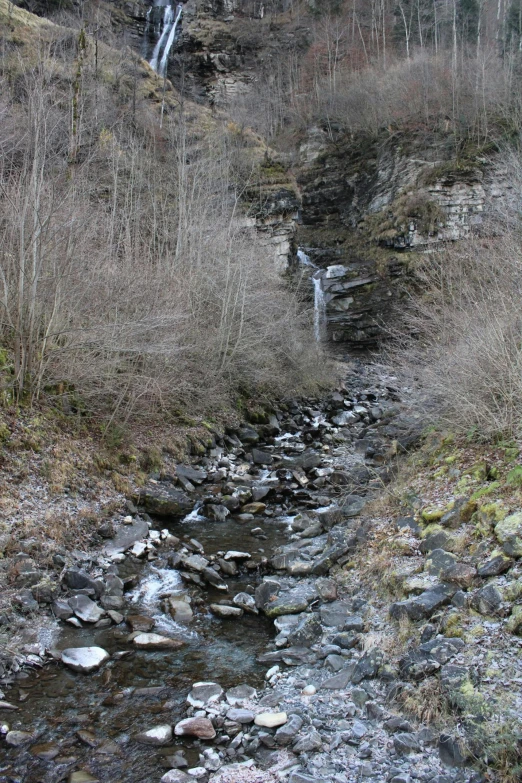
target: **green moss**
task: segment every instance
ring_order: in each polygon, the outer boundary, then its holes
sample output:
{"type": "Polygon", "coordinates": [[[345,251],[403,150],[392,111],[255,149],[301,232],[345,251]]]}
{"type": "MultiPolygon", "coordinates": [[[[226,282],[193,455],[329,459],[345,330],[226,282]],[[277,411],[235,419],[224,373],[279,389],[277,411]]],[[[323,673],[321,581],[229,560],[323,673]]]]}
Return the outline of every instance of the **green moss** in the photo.
{"type": "Polygon", "coordinates": [[[507,476],[506,483],[511,486],[522,487],[522,465],[518,465],[509,471],[507,476]]]}
{"type": "MultiPolygon", "coordinates": [[[[435,507],[425,507],[421,512],[421,517],[424,522],[430,523],[439,521],[444,515],[448,509],[435,507]]],[[[426,528],[425,533],[428,534],[426,532],[429,528],[426,528]]]]}
{"type": "Polygon", "coordinates": [[[477,500],[482,497],[488,495],[492,494],[501,487],[501,483],[498,481],[494,481],[480,488],[475,492],[471,496],[471,500],[477,500]]]}

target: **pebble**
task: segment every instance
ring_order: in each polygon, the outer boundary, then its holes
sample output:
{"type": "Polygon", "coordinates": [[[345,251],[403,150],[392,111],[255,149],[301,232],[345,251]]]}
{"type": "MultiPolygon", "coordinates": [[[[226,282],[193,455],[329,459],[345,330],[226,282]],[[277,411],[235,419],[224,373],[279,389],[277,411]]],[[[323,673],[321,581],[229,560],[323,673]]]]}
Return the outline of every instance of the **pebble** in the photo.
{"type": "Polygon", "coordinates": [[[196,718],[188,718],[181,721],[176,724],[174,732],[176,736],[191,736],[206,740],[213,739],[216,735],[215,729],[211,721],[208,718],[198,717],[196,718]]]}
{"type": "Polygon", "coordinates": [[[135,740],[140,743],[156,746],[168,745],[172,741],[173,733],[171,725],[165,724],[146,730],[135,735],[135,740]]]}

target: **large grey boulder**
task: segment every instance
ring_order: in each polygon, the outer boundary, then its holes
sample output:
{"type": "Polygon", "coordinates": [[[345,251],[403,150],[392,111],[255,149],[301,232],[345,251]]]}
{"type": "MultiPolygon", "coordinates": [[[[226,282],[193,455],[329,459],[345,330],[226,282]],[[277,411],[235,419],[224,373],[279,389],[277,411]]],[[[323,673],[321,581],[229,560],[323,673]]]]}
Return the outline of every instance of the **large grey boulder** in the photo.
{"type": "Polygon", "coordinates": [[[154,484],[150,483],[143,488],[139,494],[139,504],[149,513],[160,516],[177,517],[184,516],[192,510],[193,502],[187,494],[176,488],[170,483],[163,482],[154,484]]]}

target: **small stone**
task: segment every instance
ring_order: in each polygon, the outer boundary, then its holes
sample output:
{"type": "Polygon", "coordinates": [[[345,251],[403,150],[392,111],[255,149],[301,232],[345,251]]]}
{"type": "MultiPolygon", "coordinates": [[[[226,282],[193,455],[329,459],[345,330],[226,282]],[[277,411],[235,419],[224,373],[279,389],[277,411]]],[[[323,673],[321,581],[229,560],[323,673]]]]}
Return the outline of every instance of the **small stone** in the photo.
{"type": "Polygon", "coordinates": [[[254,597],[244,592],[242,592],[235,595],[233,599],[233,603],[238,607],[249,613],[258,614],[258,610],[256,606],[254,597]]]}
{"type": "Polygon", "coordinates": [[[287,722],[288,718],[286,712],[282,712],[278,713],[261,713],[255,716],[255,725],[267,728],[272,728],[277,727],[283,725],[287,722]]]}
{"type": "Polygon", "coordinates": [[[223,619],[229,619],[238,618],[243,615],[243,609],[227,605],[217,604],[210,604],[209,608],[214,615],[223,619]]]}
{"type": "Polygon", "coordinates": [[[249,685],[243,684],[230,689],[226,691],[226,701],[232,706],[239,706],[256,696],[256,690],[249,685]]]}
{"type": "Polygon", "coordinates": [[[187,702],[192,706],[198,709],[205,708],[207,705],[217,703],[223,694],[223,689],[219,684],[212,682],[199,682],[193,684],[191,692],[187,695],[187,702]]]}
{"type": "Polygon", "coordinates": [[[126,621],[129,625],[132,631],[146,632],[150,631],[154,627],[155,623],[154,619],[150,617],[142,615],[129,615],[126,617],[126,621]]]}
{"type": "Polygon", "coordinates": [[[216,732],[212,723],[208,718],[197,717],[195,718],[188,718],[176,724],[174,732],[176,736],[193,736],[198,738],[207,740],[212,739],[216,736],[216,732]]]}
{"type": "Polygon", "coordinates": [[[314,695],[317,693],[317,689],[314,685],[310,684],[304,687],[301,692],[304,696],[309,696],[314,695]]]}
{"type": "Polygon", "coordinates": [[[30,732],[23,731],[17,730],[12,730],[7,733],[5,739],[7,744],[13,747],[20,747],[35,739],[34,738],[34,734],[30,732]]]}
{"type": "Polygon", "coordinates": [[[164,724],[142,732],[135,735],[135,740],[140,743],[156,746],[168,745],[172,740],[173,734],[171,725],[164,724]]]}
{"type": "Polygon", "coordinates": [[[161,650],[166,649],[178,649],[185,643],[179,640],[172,639],[153,633],[139,633],[133,640],[133,644],[139,649],[161,650]]]}
{"type": "Polygon", "coordinates": [[[323,744],[321,736],[316,730],[312,730],[307,734],[299,739],[293,746],[292,750],[296,753],[306,753],[321,749],[323,744]]]}
{"type": "Polygon", "coordinates": [[[98,669],[110,658],[110,654],[101,647],[90,647],[68,648],[62,651],[61,655],[61,659],[63,663],[74,671],[85,673],[89,673],[98,669]]]}
{"type": "Polygon", "coordinates": [[[30,748],[30,753],[34,756],[43,760],[52,760],[58,756],[60,752],[60,747],[56,744],[52,742],[49,742],[36,745],[30,748]]]}
{"type": "Polygon", "coordinates": [[[253,722],[255,717],[253,712],[249,710],[245,709],[237,708],[233,708],[228,711],[226,715],[227,719],[241,724],[248,724],[253,722]]]}
{"type": "Polygon", "coordinates": [[[69,604],[72,610],[77,617],[84,622],[91,623],[96,623],[105,615],[105,611],[85,595],[76,595],[69,599],[69,604]]]}
{"type": "Polygon", "coordinates": [[[191,776],[185,773],[178,769],[173,769],[163,775],[161,779],[161,783],[189,783],[194,779],[191,776]]]}
{"type": "Polygon", "coordinates": [[[88,771],[80,770],[70,773],[68,780],[69,783],[99,783],[99,779],[92,775],[88,771]]]}

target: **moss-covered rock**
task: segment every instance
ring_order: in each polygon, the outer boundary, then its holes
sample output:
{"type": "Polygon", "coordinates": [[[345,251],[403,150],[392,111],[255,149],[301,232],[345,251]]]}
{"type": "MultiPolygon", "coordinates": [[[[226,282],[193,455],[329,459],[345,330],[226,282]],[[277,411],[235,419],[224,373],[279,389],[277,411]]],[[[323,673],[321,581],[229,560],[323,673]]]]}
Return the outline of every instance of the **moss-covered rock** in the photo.
{"type": "Polygon", "coordinates": [[[504,552],[511,557],[522,558],[522,512],[516,512],[506,517],[495,525],[495,534],[497,538],[503,545],[504,552]]]}
{"type": "Polygon", "coordinates": [[[513,608],[512,613],[507,622],[507,628],[512,634],[522,635],[522,605],[518,605],[513,608]]]}

